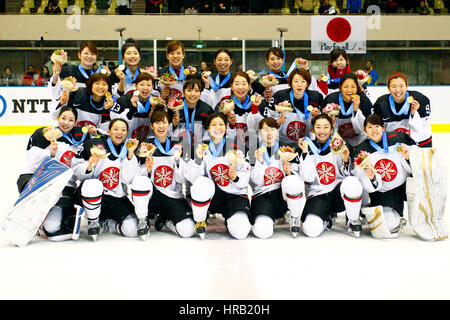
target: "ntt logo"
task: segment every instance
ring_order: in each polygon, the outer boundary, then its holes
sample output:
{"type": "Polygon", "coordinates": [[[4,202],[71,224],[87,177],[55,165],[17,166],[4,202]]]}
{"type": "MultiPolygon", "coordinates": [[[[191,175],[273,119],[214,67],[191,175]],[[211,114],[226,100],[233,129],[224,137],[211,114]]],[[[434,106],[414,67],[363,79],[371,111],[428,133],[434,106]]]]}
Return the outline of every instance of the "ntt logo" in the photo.
{"type": "Polygon", "coordinates": [[[7,105],[6,101],[2,95],[0,95],[0,117],[1,117],[5,114],[7,105]]]}

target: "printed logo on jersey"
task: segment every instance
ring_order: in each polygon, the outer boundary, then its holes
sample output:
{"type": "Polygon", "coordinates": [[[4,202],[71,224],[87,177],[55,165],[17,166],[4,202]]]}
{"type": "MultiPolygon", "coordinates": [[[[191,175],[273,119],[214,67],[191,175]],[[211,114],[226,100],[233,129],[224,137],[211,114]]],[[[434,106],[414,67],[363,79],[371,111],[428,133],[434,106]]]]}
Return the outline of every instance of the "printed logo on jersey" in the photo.
{"type": "Polygon", "coordinates": [[[243,143],[248,141],[249,137],[247,131],[248,130],[247,125],[246,123],[236,123],[235,128],[236,126],[236,133],[238,142],[243,143]]]}
{"type": "Polygon", "coordinates": [[[1,94],[0,96],[0,117],[2,117],[5,113],[6,112],[7,104],[5,99],[1,94]]]}
{"type": "Polygon", "coordinates": [[[265,170],[264,179],[264,185],[267,186],[278,183],[282,183],[281,182],[284,177],[284,175],[283,172],[278,168],[274,167],[270,167],[265,170]]]}
{"type": "Polygon", "coordinates": [[[68,150],[61,156],[60,161],[63,164],[69,166],[67,167],[71,167],[71,163],[72,159],[75,155],[74,151],[68,150]]]}
{"type": "Polygon", "coordinates": [[[357,136],[357,135],[351,122],[348,122],[344,124],[340,125],[338,131],[342,138],[352,138],[357,136]]]}
{"type": "Polygon", "coordinates": [[[217,164],[211,168],[210,173],[212,177],[216,184],[222,187],[224,187],[228,186],[230,182],[230,178],[228,174],[229,172],[229,168],[227,165],[221,164],[217,164]]]}
{"type": "Polygon", "coordinates": [[[334,165],[328,162],[321,162],[317,164],[316,169],[318,173],[320,183],[324,185],[328,185],[334,182],[336,178],[335,168],[334,165]]]}
{"type": "Polygon", "coordinates": [[[408,130],[404,128],[398,128],[393,131],[395,132],[401,132],[406,133],[409,137],[410,135],[410,130],[408,130]]]}
{"type": "Polygon", "coordinates": [[[396,178],[398,171],[396,166],[394,162],[388,159],[381,159],[375,163],[375,170],[376,170],[378,174],[380,174],[383,181],[388,182],[392,181],[396,178]]]}
{"type": "Polygon", "coordinates": [[[302,138],[305,136],[306,130],[306,125],[303,123],[299,121],[293,121],[288,124],[286,131],[286,136],[293,141],[298,141],[298,139],[302,138]]]}
{"type": "Polygon", "coordinates": [[[157,168],[154,173],[154,184],[158,187],[166,188],[167,187],[171,185],[173,180],[173,174],[174,172],[172,168],[168,166],[164,165],[162,165],[157,168]]]}
{"type": "Polygon", "coordinates": [[[138,139],[140,141],[144,141],[148,135],[149,130],[149,126],[142,125],[142,126],[137,127],[136,129],[132,131],[132,138],[138,139]]]}
{"type": "Polygon", "coordinates": [[[100,176],[100,180],[103,184],[105,188],[112,190],[116,188],[118,186],[119,180],[119,176],[120,170],[116,167],[109,167],[107,168],[101,172],[100,176]]]}
{"type": "Polygon", "coordinates": [[[84,120],[86,121],[78,121],[77,124],[78,127],[82,127],[91,125],[95,126],[96,125],[92,122],[88,120],[84,120]]]}

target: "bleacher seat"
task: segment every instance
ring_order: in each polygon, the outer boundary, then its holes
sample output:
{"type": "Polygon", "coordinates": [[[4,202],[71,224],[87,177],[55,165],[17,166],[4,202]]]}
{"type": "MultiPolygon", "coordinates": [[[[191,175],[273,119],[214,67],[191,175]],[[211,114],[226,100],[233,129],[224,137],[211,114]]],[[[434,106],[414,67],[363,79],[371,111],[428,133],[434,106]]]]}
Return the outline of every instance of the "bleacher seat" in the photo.
{"type": "Polygon", "coordinates": [[[82,11],[85,7],[85,1],[83,0],[75,0],[74,4],[75,6],[79,6],[82,11]]]}
{"type": "Polygon", "coordinates": [[[95,4],[95,0],[92,0],[91,3],[88,13],[90,15],[95,15],[96,13],[96,9],[97,9],[95,4]]]}
{"type": "Polygon", "coordinates": [[[108,11],[108,15],[115,15],[117,12],[117,4],[115,0],[111,0],[110,7],[109,5],[108,11]]]}
{"type": "Polygon", "coordinates": [[[20,12],[20,14],[30,14],[30,8],[26,7],[21,7],[20,12]]]}

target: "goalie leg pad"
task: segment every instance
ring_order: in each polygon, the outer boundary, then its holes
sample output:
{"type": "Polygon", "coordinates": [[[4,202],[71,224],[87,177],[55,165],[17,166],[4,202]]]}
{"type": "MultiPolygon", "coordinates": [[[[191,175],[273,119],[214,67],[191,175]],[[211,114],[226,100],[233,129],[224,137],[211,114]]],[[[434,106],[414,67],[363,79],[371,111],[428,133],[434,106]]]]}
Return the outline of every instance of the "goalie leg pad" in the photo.
{"type": "Polygon", "coordinates": [[[396,238],[398,237],[398,233],[393,234],[390,232],[384,216],[384,211],[382,206],[377,206],[375,207],[367,207],[362,209],[362,212],[366,217],[367,222],[369,226],[372,236],[377,239],[396,238]]]}

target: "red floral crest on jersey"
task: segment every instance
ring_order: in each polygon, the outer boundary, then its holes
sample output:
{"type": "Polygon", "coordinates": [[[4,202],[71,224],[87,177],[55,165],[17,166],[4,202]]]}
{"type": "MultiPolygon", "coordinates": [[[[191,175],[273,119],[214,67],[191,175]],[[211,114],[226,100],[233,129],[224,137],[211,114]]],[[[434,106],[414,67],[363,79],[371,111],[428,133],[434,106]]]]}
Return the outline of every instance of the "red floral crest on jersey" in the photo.
{"type": "Polygon", "coordinates": [[[236,123],[235,127],[236,129],[236,133],[238,142],[242,143],[247,142],[249,138],[248,135],[248,128],[246,123],[236,123]]]}
{"type": "Polygon", "coordinates": [[[266,168],[264,176],[264,185],[266,186],[278,183],[282,183],[281,182],[284,177],[284,175],[283,173],[279,168],[273,167],[268,167],[270,168],[266,168]]]}
{"type": "Polygon", "coordinates": [[[383,181],[388,182],[393,181],[396,177],[398,172],[397,167],[394,162],[388,159],[381,159],[375,163],[375,170],[376,170],[378,174],[380,174],[383,181]]]}
{"type": "Polygon", "coordinates": [[[60,161],[63,164],[69,167],[71,167],[71,163],[72,159],[75,155],[75,152],[68,150],[61,156],[60,161]]]}
{"type": "Polygon", "coordinates": [[[406,133],[409,137],[410,135],[410,130],[408,130],[404,128],[398,128],[393,131],[395,132],[401,132],[406,133]]]}
{"type": "Polygon", "coordinates": [[[88,120],[83,120],[85,121],[78,121],[77,124],[78,127],[82,127],[86,126],[91,125],[95,126],[96,125],[92,122],[88,120]]]}
{"type": "Polygon", "coordinates": [[[298,141],[298,139],[302,138],[305,136],[306,130],[306,126],[303,122],[299,121],[293,121],[288,124],[288,125],[286,129],[286,136],[293,141],[298,141]]]}
{"type": "Polygon", "coordinates": [[[328,185],[334,182],[336,178],[336,174],[334,165],[328,162],[321,162],[317,164],[316,168],[319,178],[320,183],[324,185],[328,185]]]}
{"type": "Polygon", "coordinates": [[[224,187],[228,186],[230,182],[229,172],[229,168],[227,165],[221,164],[217,164],[210,169],[210,173],[213,179],[217,185],[224,187]]]}
{"type": "Polygon", "coordinates": [[[116,167],[109,167],[107,168],[101,172],[100,176],[100,180],[103,184],[105,188],[112,190],[116,188],[118,186],[119,180],[119,176],[120,170],[116,167]]]}
{"type": "Polygon", "coordinates": [[[167,187],[171,185],[173,180],[174,171],[171,167],[164,165],[162,165],[157,168],[154,173],[154,184],[158,187],[166,188],[167,187]]]}
{"type": "Polygon", "coordinates": [[[351,122],[347,122],[339,126],[338,133],[344,138],[352,138],[357,136],[358,135],[354,129],[354,128],[351,122]]]}
{"type": "Polygon", "coordinates": [[[140,141],[144,141],[148,135],[149,130],[149,126],[143,125],[136,128],[136,129],[132,131],[132,138],[135,138],[139,140],[140,141]]]}

